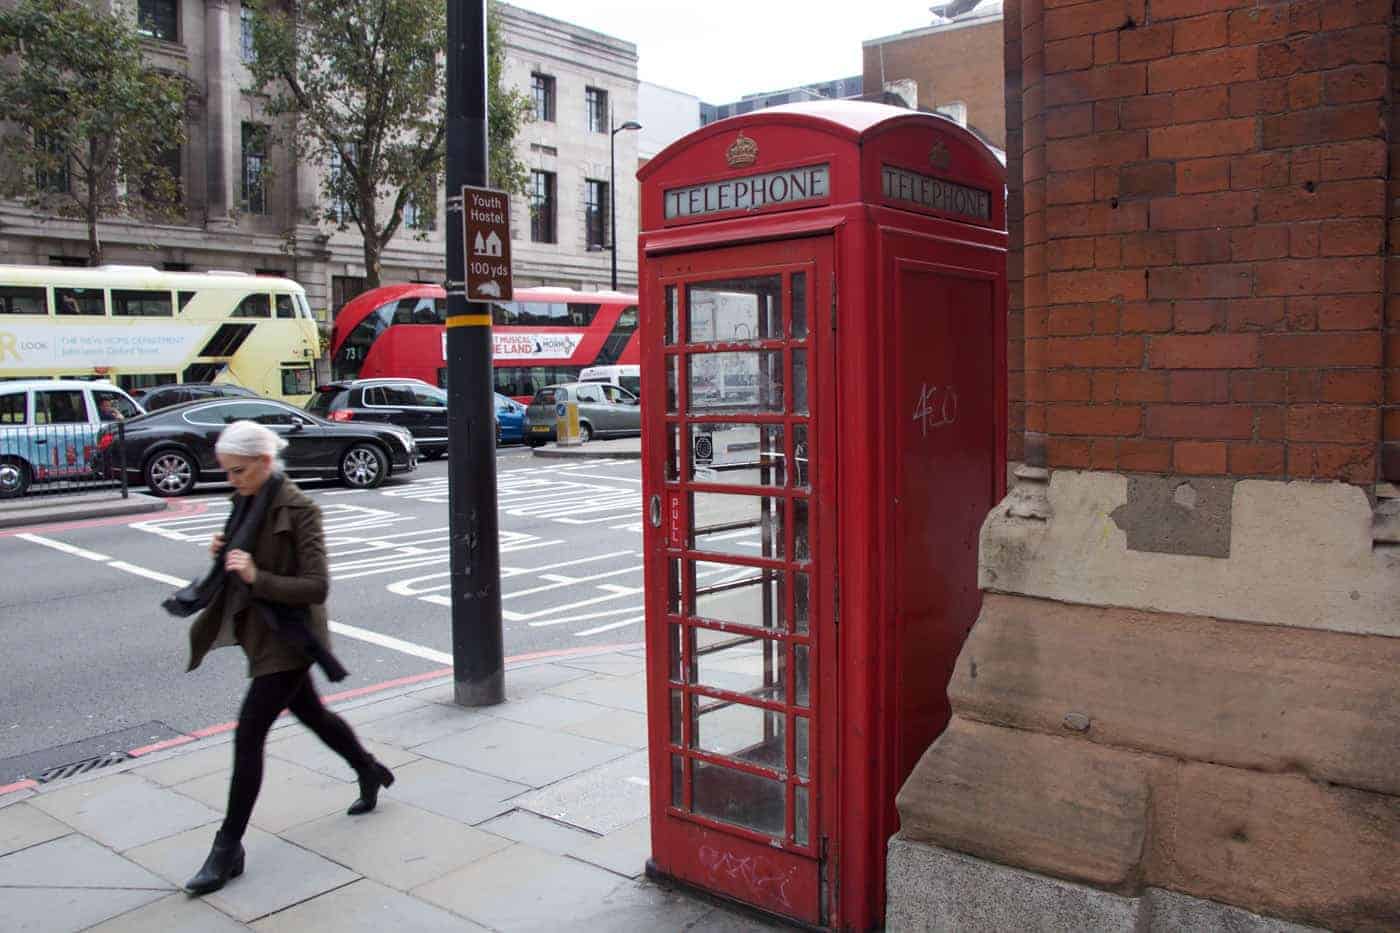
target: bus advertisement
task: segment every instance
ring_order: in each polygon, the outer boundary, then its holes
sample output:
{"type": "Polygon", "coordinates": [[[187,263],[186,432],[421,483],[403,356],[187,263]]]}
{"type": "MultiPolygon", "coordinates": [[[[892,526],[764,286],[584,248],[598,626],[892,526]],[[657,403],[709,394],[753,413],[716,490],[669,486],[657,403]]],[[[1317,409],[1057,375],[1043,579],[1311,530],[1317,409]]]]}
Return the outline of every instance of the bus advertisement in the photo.
{"type": "Polygon", "coordinates": [[[0,266],[0,380],[38,378],[105,379],[132,393],[171,383],[233,383],[268,397],[304,405],[314,388],[314,363],[319,354],[319,333],[302,287],[290,279],[234,273],[166,272],[139,266],[106,266],[88,269],[34,266],[0,266]]]}
{"type": "MultiPolygon", "coordinates": [[[[636,335],[638,316],[636,295],[614,292],[582,292],[559,288],[515,288],[513,301],[492,302],[494,389],[499,393],[527,403],[540,387],[578,380],[583,368],[616,364],[637,364],[641,357],[636,335]]],[[[446,380],[446,295],[442,287],[418,283],[385,286],[368,291],[347,303],[336,317],[332,338],[331,367],[335,380],[386,377],[414,377],[445,388],[446,380]]]]}

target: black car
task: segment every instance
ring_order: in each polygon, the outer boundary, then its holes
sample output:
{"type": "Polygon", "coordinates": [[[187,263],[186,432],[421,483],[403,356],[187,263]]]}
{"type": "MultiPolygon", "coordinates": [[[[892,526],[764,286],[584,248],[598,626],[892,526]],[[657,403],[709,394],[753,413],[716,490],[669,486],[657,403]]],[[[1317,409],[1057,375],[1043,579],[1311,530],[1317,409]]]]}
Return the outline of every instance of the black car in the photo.
{"type": "MultiPolygon", "coordinates": [[[[153,494],[166,497],[188,494],[199,481],[221,482],[224,478],[214,454],[216,439],[227,424],[244,419],[267,425],[289,441],[283,455],[287,473],[292,477],[337,478],[352,488],[375,488],[391,475],[417,469],[417,447],[408,430],[387,424],[330,423],[284,403],[262,399],[218,399],[168,408],[125,421],[125,457],[128,473],[138,473],[153,494]]],[[[100,475],[112,476],[117,472],[116,427],[107,427],[97,437],[98,454],[93,464],[100,475]]]]}
{"type": "Polygon", "coordinates": [[[338,423],[385,423],[407,428],[414,436],[424,459],[435,459],[446,453],[448,442],[446,391],[419,380],[410,378],[376,378],[338,381],[319,386],[306,406],[306,410],[319,417],[338,423]]]}
{"type": "Polygon", "coordinates": [[[194,401],[200,401],[224,397],[259,398],[258,394],[241,386],[231,384],[199,383],[183,383],[156,386],[145,390],[136,390],[131,392],[148,412],[194,401]]]}

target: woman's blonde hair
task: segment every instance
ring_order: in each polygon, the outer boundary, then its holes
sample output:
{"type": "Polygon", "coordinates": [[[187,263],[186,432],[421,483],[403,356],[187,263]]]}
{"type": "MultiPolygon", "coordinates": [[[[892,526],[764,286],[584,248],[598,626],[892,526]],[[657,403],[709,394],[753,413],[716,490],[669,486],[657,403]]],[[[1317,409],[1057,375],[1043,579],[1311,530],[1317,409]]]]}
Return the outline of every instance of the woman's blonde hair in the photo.
{"type": "Polygon", "coordinates": [[[252,421],[240,420],[231,423],[221,432],[215,446],[216,452],[231,456],[252,457],[271,457],[274,471],[281,472],[285,467],[279,455],[287,446],[287,441],[268,427],[252,421]]]}

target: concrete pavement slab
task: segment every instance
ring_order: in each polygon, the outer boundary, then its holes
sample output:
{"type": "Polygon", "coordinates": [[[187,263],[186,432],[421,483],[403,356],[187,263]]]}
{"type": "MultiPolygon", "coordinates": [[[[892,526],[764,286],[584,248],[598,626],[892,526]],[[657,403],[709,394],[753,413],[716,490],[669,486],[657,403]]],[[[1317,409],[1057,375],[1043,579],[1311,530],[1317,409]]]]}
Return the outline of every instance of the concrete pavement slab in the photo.
{"type": "Polygon", "coordinates": [[[562,666],[580,669],[588,672],[622,676],[643,674],[645,667],[644,656],[635,656],[618,652],[606,654],[568,659],[558,662],[562,666]]]}
{"type": "Polygon", "coordinates": [[[576,776],[523,795],[513,801],[517,807],[588,830],[599,835],[605,835],[649,815],[648,757],[646,752],[634,752],[625,757],[600,767],[592,768],[576,776]]]}
{"type": "MultiPolygon", "coordinates": [[[[413,708],[369,722],[357,729],[361,738],[405,749],[471,729],[495,718],[486,708],[465,708],[429,702],[423,702],[413,708]]],[[[502,707],[491,707],[492,712],[502,707]]]]}
{"type": "Polygon", "coordinates": [[[414,747],[416,753],[534,787],[545,786],[628,753],[628,748],[503,720],[496,720],[465,732],[414,747]]]}
{"type": "Polygon", "coordinates": [[[341,717],[354,726],[358,726],[425,706],[429,702],[409,693],[381,698],[348,708],[337,707],[336,711],[341,717]]]}
{"type": "Polygon", "coordinates": [[[244,925],[198,899],[179,892],[130,911],[91,928],[88,933],[164,933],[233,933],[247,929],[244,925]]]}
{"type": "Polygon", "coordinates": [[[127,912],[168,895],[168,890],[44,888],[27,887],[5,890],[3,899],[4,929],[9,933],[76,933],[104,920],[127,912]]]}
{"type": "Polygon", "coordinates": [[[389,790],[395,799],[467,825],[475,825],[509,811],[514,806],[507,800],[531,789],[526,785],[505,780],[465,768],[425,758],[396,770],[396,784],[389,790]]]}
{"type": "MultiPolygon", "coordinates": [[[[553,686],[586,676],[587,672],[553,663],[536,663],[519,667],[509,666],[505,673],[505,686],[507,699],[519,699],[553,686]]],[[[416,690],[410,695],[427,701],[456,707],[453,683],[450,679],[447,683],[416,690]]],[[[489,711],[492,707],[480,708],[489,711]]]]}
{"type": "Polygon", "coordinates": [[[761,919],[752,915],[715,906],[702,915],[687,928],[687,933],[758,933],[758,931],[769,931],[792,930],[791,926],[777,922],[761,919]]]}
{"type": "Polygon", "coordinates": [[[514,810],[480,825],[480,829],[516,842],[524,843],[540,850],[562,855],[599,838],[573,827],[521,810],[514,810]]]}
{"type": "MultiPolygon", "coordinates": [[[[315,735],[303,729],[291,730],[289,737],[267,743],[267,754],[334,778],[350,781],[355,779],[355,772],[349,764],[315,735]]],[[[412,762],[417,756],[405,751],[401,748],[362,738],[361,743],[368,752],[391,769],[412,762]]]]}
{"type": "Polygon", "coordinates": [[[642,713],[646,713],[645,675],[617,677],[606,675],[593,675],[582,679],[574,680],[549,688],[548,692],[554,695],[591,702],[600,705],[642,713]]]}
{"type": "Polygon", "coordinates": [[[67,835],[73,831],[71,827],[26,803],[0,810],[0,856],[67,835]]]}
{"type": "Polygon", "coordinates": [[[121,851],[215,821],[219,814],[197,801],[168,789],[159,787],[134,774],[122,773],[47,791],[32,799],[33,805],[110,848],[121,851]]]}
{"type": "Polygon", "coordinates": [[[605,714],[597,718],[564,726],[563,731],[576,735],[640,749],[648,746],[647,717],[640,713],[621,710],[608,710],[605,714]]]}
{"type": "Polygon", "coordinates": [[[170,886],[138,864],[81,835],[74,834],[33,846],[0,858],[0,888],[40,887],[60,888],[141,889],[168,892],[170,886]]]}
{"type": "Polygon", "coordinates": [[[366,879],[351,884],[256,922],[252,927],[260,933],[379,933],[396,930],[406,933],[472,933],[486,928],[417,899],[366,879]]]}
{"type": "Polygon", "coordinates": [[[492,708],[498,718],[548,729],[558,729],[586,721],[611,712],[608,708],[585,702],[545,693],[537,693],[524,699],[508,702],[492,708]]]}
{"type": "MultiPolygon", "coordinates": [[[[206,903],[242,922],[247,923],[358,880],[358,875],[314,853],[257,829],[250,829],[243,841],[246,853],[246,873],[222,889],[204,897],[206,903]]],[[[132,850],[129,854],[132,859],[179,886],[198,870],[208,853],[214,834],[213,827],[191,831],[132,850]]]]}
{"type": "Polygon", "coordinates": [[[32,498],[9,503],[0,508],[0,529],[16,527],[34,526],[157,512],[166,510],[169,506],[168,500],[141,493],[131,492],[127,498],[122,498],[119,492],[104,491],[79,495],[32,498]]]}
{"type": "Polygon", "coordinates": [[[570,923],[594,933],[629,933],[640,930],[690,930],[692,925],[711,909],[710,905],[661,886],[642,881],[624,881],[607,895],[591,904],[584,905],[570,923]]]}
{"type": "Polygon", "coordinates": [[[612,893],[621,884],[616,876],[601,869],[522,844],[518,844],[414,890],[413,894],[486,926],[507,931],[557,931],[563,926],[574,927],[574,918],[612,893]]]}
{"type": "Polygon", "coordinates": [[[157,761],[131,769],[129,773],[134,774],[162,787],[169,787],[187,782],[213,773],[230,770],[233,758],[232,744],[225,743],[208,747],[200,747],[195,750],[181,749],[179,753],[168,755],[157,761]]]}
{"type": "Polygon", "coordinates": [[[378,809],[359,818],[336,814],[293,828],[283,835],[287,840],[319,853],[379,883],[405,891],[454,871],[509,846],[510,840],[456,822],[400,802],[381,799],[378,809]]]}
{"type": "MultiPolygon", "coordinates": [[[[339,780],[286,761],[269,757],[265,761],[263,780],[251,820],[252,824],[265,831],[275,833],[334,812],[343,812],[359,795],[354,783],[339,780]]],[[[230,771],[226,770],[175,786],[173,790],[215,809],[220,818],[227,804],[230,771]]]]}
{"type": "Polygon", "coordinates": [[[567,853],[577,858],[627,877],[637,878],[644,874],[646,862],[651,854],[650,818],[644,818],[622,827],[602,837],[593,837],[589,841],[567,853]]]}

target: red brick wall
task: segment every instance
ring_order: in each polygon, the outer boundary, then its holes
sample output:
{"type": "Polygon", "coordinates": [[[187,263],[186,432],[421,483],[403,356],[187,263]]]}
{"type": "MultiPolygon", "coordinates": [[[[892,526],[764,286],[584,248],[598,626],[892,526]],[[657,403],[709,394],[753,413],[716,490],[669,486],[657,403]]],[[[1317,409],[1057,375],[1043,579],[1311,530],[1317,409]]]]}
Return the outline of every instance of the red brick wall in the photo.
{"type": "Polygon", "coordinates": [[[1386,436],[1400,443],[1400,385],[1385,386],[1385,317],[1400,336],[1400,299],[1384,301],[1388,178],[1386,121],[1390,108],[1391,0],[1020,0],[1006,16],[1008,124],[1021,127],[1023,216],[1012,203],[1013,242],[1025,242],[1020,267],[1024,305],[1025,458],[1054,467],[1217,475],[1339,479],[1368,484],[1378,477],[1383,398],[1396,407],[1386,412],[1386,436]],[[1016,67],[1021,113],[1014,115],[1012,67],[1016,67]]]}

